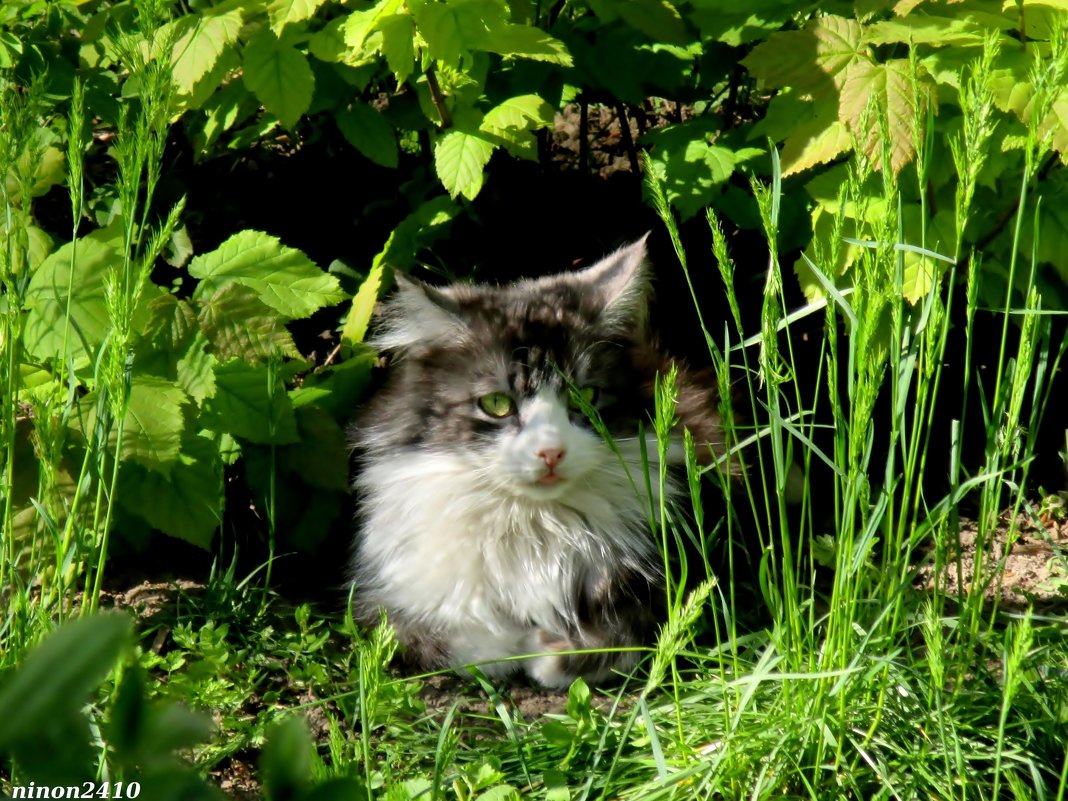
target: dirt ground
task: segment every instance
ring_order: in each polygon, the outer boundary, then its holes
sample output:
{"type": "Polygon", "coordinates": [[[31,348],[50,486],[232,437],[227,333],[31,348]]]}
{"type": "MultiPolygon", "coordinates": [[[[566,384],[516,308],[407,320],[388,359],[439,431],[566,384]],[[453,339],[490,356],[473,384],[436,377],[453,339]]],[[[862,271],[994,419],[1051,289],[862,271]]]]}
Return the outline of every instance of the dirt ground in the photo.
{"type": "MultiPolygon", "coordinates": [[[[996,600],[1004,611],[1023,611],[1030,606],[1040,613],[1068,607],[1068,521],[1059,505],[1053,511],[1040,514],[1036,519],[1029,515],[1019,515],[1014,526],[1009,515],[1004,513],[999,520],[997,530],[980,541],[978,523],[973,520],[961,520],[959,562],[955,559],[943,567],[939,588],[950,596],[959,595],[961,581],[967,594],[973,586],[981,588],[988,601],[996,600]],[[977,563],[981,573],[975,582],[977,563]]],[[[919,568],[917,584],[921,589],[935,590],[935,570],[933,561],[929,560],[919,568]]]]}

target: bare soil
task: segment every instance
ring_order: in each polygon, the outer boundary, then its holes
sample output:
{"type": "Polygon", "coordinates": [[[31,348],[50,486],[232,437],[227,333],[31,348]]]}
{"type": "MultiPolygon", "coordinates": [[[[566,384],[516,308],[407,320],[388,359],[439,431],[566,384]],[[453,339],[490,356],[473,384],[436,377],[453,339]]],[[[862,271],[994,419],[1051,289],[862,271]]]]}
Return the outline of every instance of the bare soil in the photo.
{"type": "MultiPolygon", "coordinates": [[[[1068,607],[1068,519],[1059,511],[1033,516],[1020,514],[1014,524],[1010,514],[1002,514],[993,536],[981,537],[977,520],[962,520],[957,557],[944,566],[937,587],[949,596],[966,596],[976,588],[991,602],[996,601],[1005,611],[1022,611],[1031,606],[1038,611],[1051,611],[1068,607]]],[[[929,558],[920,568],[917,581],[920,588],[932,591],[936,588],[934,560],[929,558]]]]}

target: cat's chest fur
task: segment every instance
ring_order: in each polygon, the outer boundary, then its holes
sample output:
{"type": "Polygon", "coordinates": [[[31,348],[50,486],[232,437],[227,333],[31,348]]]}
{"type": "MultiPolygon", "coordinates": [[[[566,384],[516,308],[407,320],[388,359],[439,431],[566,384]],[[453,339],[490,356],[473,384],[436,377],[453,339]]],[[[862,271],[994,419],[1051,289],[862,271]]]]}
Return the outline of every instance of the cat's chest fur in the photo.
{"type": "Polygon", "coordinates": [[[531,500],[479,482],[463,458],[414,450],[373,460],[359,486],[367,498],[366,526],[388,536],[364,537],[360,546],[365,598],[389,609],[403,610],[404,618],[437,631],[453,625],[482,625],[498,630],[519,626],[561,631],[577,624],[576,587],[593,573],[608,571],[620,563],[652,565],[654,556],[641,505],[628,481],[603,478],[574,489],[559,501],[531,500]]]}

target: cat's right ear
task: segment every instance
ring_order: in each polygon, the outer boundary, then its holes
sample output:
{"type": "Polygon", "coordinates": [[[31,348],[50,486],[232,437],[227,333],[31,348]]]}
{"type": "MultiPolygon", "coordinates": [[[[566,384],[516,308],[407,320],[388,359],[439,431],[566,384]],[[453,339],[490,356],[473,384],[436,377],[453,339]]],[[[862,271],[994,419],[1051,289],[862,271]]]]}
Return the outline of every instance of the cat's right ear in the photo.
{"type": "Polygon", "coordinates": [[[463,333],[465,326],[461,317],[458,303],[444,290],[438,289],[399,272],[394,272],[398,290],[385,303],[378,330],[372,340],[372,344],[379,350],[405,350],[422,343],[440,343],[455,339],[463,333]]]}

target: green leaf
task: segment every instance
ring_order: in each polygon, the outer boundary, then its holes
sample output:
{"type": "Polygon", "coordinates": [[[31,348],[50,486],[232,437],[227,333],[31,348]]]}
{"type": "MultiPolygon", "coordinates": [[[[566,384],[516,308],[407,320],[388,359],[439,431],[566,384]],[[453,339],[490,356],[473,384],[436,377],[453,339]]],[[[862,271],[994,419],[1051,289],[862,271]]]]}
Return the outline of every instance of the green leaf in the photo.
{"type": "Polygon", "coordinates": [[[213,535],[222,518],[222,466],[217,447],[209,438],[194,435],[183,442],[182,457],[172,468],[169,477],[131,464],[124,465],[120,473],[118,498],[121,505],[129,512],[143,519],[156,529],[206,549],[210,546],[213,535]]]}
{"type": "Polygon", "coordinates": [[[339,425],[328,412],[318,406],[305,406],[298,409],[296,414],[300,443],[279,448],[278,458],[281,468],[295,476],[308,485],[325,490],[343,493],[348,492],[349,454],[344,433],[339,425]]]}
{"type": "Polygon", "coordinates": [[[267,9],[272,29],[276,35],[281,36],[282,30],[288,25],[310,19],[314,15],[318,8],[324,4],[327,0],[270,0],[267,9]]]}
{"type": "Polygon", "coordinates": [[[943,46],[950,45],[967,47],[982,45],[986,30],[976,20],[966,17],[956,17],[925,14],[880,21],[865,27],[864,40],[868,44],[881,45],[897,43],[906,44],[943,46]]]}
{"type": "Polygon", "coordinates": [[[457,18],[453,9],[445,4],[434,2],[430,0],[409,0],[408,4],[413,13],[419,33],[426,42],[431,58],[442,61],[448,66],[459,67],[460,57],[464,49],[457,18]]]}
{"type": "Polygon", "coordinates": [[[533,94],[510,97],[487,112],[484,117],[481,126],[483,130],[498,133],[509,128],[522,129],[548,127],[553,123],[554,115],[552,107],[540,96],[533,94]]]}
{"type": "Polygon", "coordinates": [[[97,687],[120,659],[132,633],[132,623],[127,616],[119,614],[100,614],[70,621],[57,629],[32,651],[13,672],[5,675],[0,697],[0,719],[5,723],[0,729],[0,753],[6,752],[20,742],[45,731],[59,718],[78,711],[93,689],[97,687]]]}
{"type": "MultiPolygon", "coordinates": [[[[137,374],[132,379],[126,414],[124,419],[121,462],[132,461],[148,469],[168,475],[178,459],[184,426],[183,405],[187,400],[184,391],[172,381],[157,376],[137,374]]],[[[80,415],[75,424],[88,436],[96,424],[98,393],[94,390],[83,397],[79,403],[80,415]]],[[[109,431],[108,449],[114,454],[117,441],[117,427],[109,431]]]]}
{"type": "Polygon", "coordinates": [[[402,0],[381,0],[369,10],[352,12],[342,25],[345,43],[352,51],[359,52],[363,50],[365,42],[372,33],[376,31],[379,23],[383,18],[393,15],[402,7],[402,0]]]}
{"type": "Polygon", "coordinates": [[[156,377],[135,375],[132,382],[125,421],[122,448],[122,460],[131,460],[147,468],[167,475],[178,458],[184,425],[182,407],[187,399],[185,393],[172,382],[156,377]]]}
{"type": "Polygon", "coordinates": [[[306,725],[300,717],[292,715],[273,725],[267,735],[267,741],[261,754],[260,765],[267,797],[274,799],[298,798],[311,781],[314,747],[306,725]]]}
{"type": "Polygon", "coordinates": [[[183,32],[174,44],[171,59],[174,84],[181,94],[190,95],[198,82],[211,72],[222,55],[238,39],[243,23],[244,9],[228,4],[225,11],[209,10],[205,14],[185,16],[175,22],[183,32]]]}
{"type": "Polygon", "coordinates": [[[471,45],[471,49],[496,53],[503,56],[516,56],[538,61],[543,61],[570,68],[573,64],[572,57],[564,44],[541,29],[530,26],[514,24],[501,24],[491,28],[485,37],[477,40],[471,45]]]}
{"type": "Polygon", "coordinates": [[[207,352],[208,339],[202,332],[198,332],[193,342],[176,365],[177,384],[201,406],[205,399],[214,395],[216,390],[214,370],[218,363],[214,356],[207,352]]]}
{"type": "Polygon", "coordinates": [[[190,304],[169,293],[163,293],[147,303],[147,318],[135,347],[136,361],[139,372],[146,372],[166,377],[172,376],[177,362],[197,332],[198,328],[195,312],[190,304]]]}
{"type": "Polygon", "coordinates": [[[280,388],[277,376],[273,380],[266,364],[252,365],[237,359],[218,366],[215,370],[216,390],[214,396],[206,399],[204,405],[205,424],[216,431],[227,432],[255,443],[264,444],[286,444],[298,441],[295,417],[292,402],[280,388]]]}
{"type": "Polygon", "coordinates": [[[381,41],[378,48],[385,58],[399,86],[413,73],[415,66],[415,34],[413,17],[407,14],[398,14],[384,17],[379,21],[378,26],[381,36],[381,41]]]}
{"type": "Polygon", "coordinates": [[[772,88],[792,87],[801,92],[826,92],[828,81],[840,87],[846,69],[855,61],[868,58],[863,41],[863,27],[854,20],[832,15],[826,15],[813,20],[801,31],[777,31],[766,41],[756,46],[741,63],[755,76],[772,88]]]}
{"type": "Polygon", "coordinates": [[[657,129],[644,138],[653,148],[651,160],[659,174],[669,201],[685,219],[692,216],[710,204],[720,185],[728,180],[736,165],[764,152],[756,148],[743,148],[736,151],[708,141],[717,123],[708,120],[700,119],[657,129]]]}
{"type": "Polygon", "coordinates": [[[252,288],[264,303],[285,317],[293,319],[306,317],[322,307],[338,303],[345,297],[336,278],[322,271],[300,251],[283,246],[277,238],[257,231],[246,230],[230,237],[216,250],[193,259],[188,268],[191,275],[202,280],[193,296],[198,300],[209,296],[228,283],[237,283],[252,288]]]}
{"type": "Polygon", "coordinates": [[[668,0],[633,0],[616,4],[615,9],[627,24],[643,33],[655,42],[662,42],[676,44],[685,44],[689,42],[689,36],[679,11],[668,0]]]}
{"type": "Polygon", "coordinates": [[[344,30],[347,18],[339,17],[332,20],[325,26],[311,37],[308,43],[308,51],[319,60],[327,62],[342,62],[351,51],[345,42],[345,35],[344,30]]]}
{"type": "Polygon", "coordinates": [[[336,419],[347,419],[355,406],[363,397],[371,382],[371,375],[377,356],[369,347],[363,346],[349,359],[306,376],[301,387],[290,391],[291,402],[298,408],[314,403],[331,414],[336,419]]]}
{"type": "MultiPolygon", "coordinates": [[[[363,342],[367,329],[381,290],[383,274],[386,265],[386,261],[380,253],[375,259],[372,267],[367,277],[362,283],[353,299],[352,305],[342,330],[341,337],[342,341],[351,347],[363,342]]],[[[383,253],[387,252],[391,243],[388,241],[383,253]]]]}
{"type": "Polygon", "coordinates": [[[875,64],[865,61],[854,62],[846,71],[841,92],[838,118],[852,129],[864,146],[867,153],[878,165],[881,161],[883,138],[880,132],[877,117],[865,113],[872,96],[879,109],[885,110],[888,128],[886,132],[890,147],[891,169],[897,174],[915,155],[913,124],[916,113],[908,59],[894,59],[882,64],[875,64]],[[860,130],[865,121],[868,130],[860,130]]]}
{"type": "Polygon", "coordinates": [[[203,300],[198,317],[199,324],[211,347],[211,351],[219,361],[225,362],[234,357],[239,357],[249,362],[276,356],[299,358],[300,354],[278,313],[263,303],[253,288],[236,283],[222,285],[215,293],[203,300]]]}
{"type": "Polygon", "coordinates": [[[753,127],[750,138],[767,136],[776,141],[786,141],[780,155],[783,177],[795,174],[815,165],[829,162],[852,147],[852,140],[846,127],[838,118],[839,110],[838,99],[832,94],[821,94],[818,99],[787,90],[778,94],[769,104],[765,118],[753,127]]]}
{"type": "Polygon", "coordinates": [[[385,167],[394,168],[398,165],[398,150],[395,132],[385,118],[370,106],[357,102],[350,107],[338,110],[335,115],[336,122],[346,140],[370,160],[385,167]]]}
{"type": "Polygon", "coordinates": [[[480,191],[483,181],[483,171],[491,156],[495,146],[482,137],[453,129],[440,138],[435,145],[435,169],[440,180],[453,198],[458,194],[462,194],[469,199],[473,199],[480,191]]]}
{"type": "Polygon", "coordinates": [[[92,348],[100,343],[111,326],[104,300],[104,280],[109,271],[120,265],[120,257],[116,250],[105,241],[110,232],[97,231],[72,243],[65,244],[45,259],[30,281],[27,293],[27,305],[29,309],[24,330],[24,344],[28,352],[40,361],[58,356],[63,346],[69,281],[71,291],[70,314],[71,324],[68,339],[71,354],[76,361],[86,356],[85,344],[92,348]],[[76,258],[73,279],[71,275],[71,256],[76,258]]]}
{"type": "Polygon", "coordinates": [[[244,82],[270,112],[276,115],[284,126],[291,129],[310,106],[314,89],[314,77],[305,55],[292,45],[282,43],[269,28],[264,28],[249,42],[244,51],[243,66],[244,82]]]}

